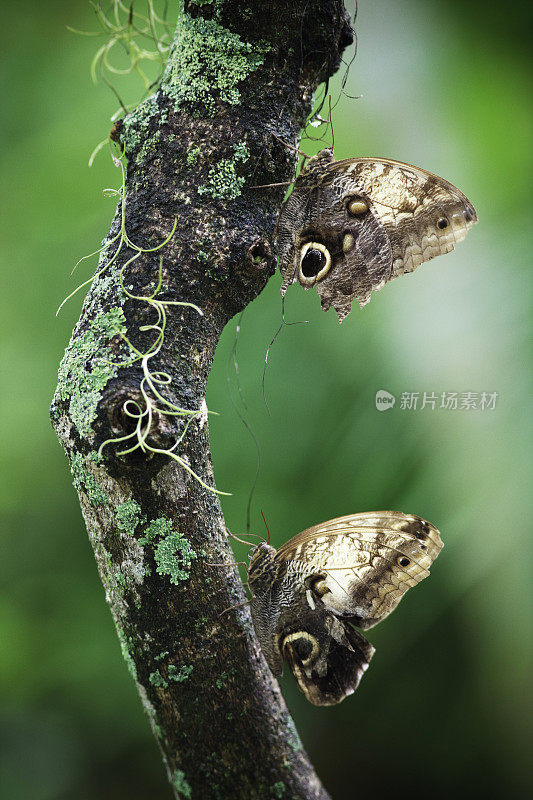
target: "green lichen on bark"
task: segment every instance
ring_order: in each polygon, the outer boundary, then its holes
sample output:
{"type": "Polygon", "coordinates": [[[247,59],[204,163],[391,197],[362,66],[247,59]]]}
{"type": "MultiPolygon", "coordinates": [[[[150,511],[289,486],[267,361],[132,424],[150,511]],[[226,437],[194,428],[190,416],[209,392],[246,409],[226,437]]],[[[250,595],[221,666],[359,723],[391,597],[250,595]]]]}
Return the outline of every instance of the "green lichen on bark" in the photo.
{"type": "Polygon", "coordinates": [[[193,670],[193,665],[185,665],[179,668],[173,664],[169,664],[167,670],[167,677],[166,679],[159,669],[156,670],[149,675],[149,681],[153,687],[158,687],[167,688],[169,681],[180,683],[187,681],[193,670]]]}
{"type": "Polygon", "coordinates": [[[244,176],[239,176],[237,172],[237,164],[247,162],[249,155],[249,151],[244,143],[240,143],[234,146],[235,156],[231,159],[223,159],[211,168],[208,173],[208,183],[198,188],[198,194],[207,194],[214,198],[227,199],[234,199],[240,195],[242,187],[246,180],[244,176]]]}
{"type": "Polygon", "coordinates": [[[128,534],[133,536],[137,525],[143,520],[143,518],[140,505],[133,500],[129,500],[116,507],[115,512],[115,517],[118,528],[128,534]]]}
{"type": "Polygon", "coordinates": [[[165,658],[169,655],[169,651],[168,650],[164,650],[153,658],[157,661],[161,660],[165,658]]]}
{"type": "Polygon", "coordinates": [[[122,653],[129,672],[135,681],[137,681],[137,671],[135,662],[129,650],[130,649],[123,630],[118,624],[116,626],[122,653]]]}
{"type": "Polygon", "coordinates": [[[62,400],[69,401],[69,415],[80,436],[87,437],[92,433],[92,424],[96,418],[98,404],[102,396],[103,391],[109,380],[117,375],[119,366],[130,365],[132,358],[129,354],[120,364],[116,363],[109,348],[109,341],[126,333],[126,321],[121,307],[115,307],[106,312],[99,312],[91,322],[85,331],[71,340],[66,350],[59,369],[58,382],[59,395],[62,400]]]}
{"type": "Polygon", "coordinates": [[[124,118],[121,139],[127,159],[137,150],[135,161],[140,164],[151,154],[156,152],[161,135],[160,126],[168,121],[168,109],[159,105],[158,93],[169,97],[176,111],[184,107],[197,116],[212,117],[215,113],[217,100],[233,105],[240,103],[239,84],[262,63],[269,46],[263,42],[251,44],[242,41],[238,35],[228,30],[213,20],[191,17],[183,12],[179,19],[167,67],[158,91],[146,99],[124,118]],[[157,118],[157,131],[153,131],[153,118],[157,118]]]}
{"type": "Polygon", "coordinates": [[[190,148],[187,154],[186,160],[188,166],[194,166],[198,161],[201,155],[201,148],[197,146],[190,148]]]}
{"type": "Polygon", "coordinates": [[[128,585],[124,575],[120,569],[115,570],[115,581],[118,587],[123,595],[128,585]]]}
{"type": "MultiPolygon", "coordinates": [[[[86,461],[81,453],[73,453],[70,466],[73,479],[73,484],[77,490],[82,491],[86,494],[89,501],[94,507],[105,505],[109,502],[107,496],[99,485],[95,475],[86,467],[86,461]]],[[[98,458],[97,453],[92,453],[87,456],[87,461],[96,462],[98,458]]]]}
{"type": "Polygon", "coordinates": [[[185,800],[189,800],[192,796],[191,788],[187,781],[185,777],[185,773],[181,770],[177,769],[172,773],[171,778],[171,782],[173,786],[176,790],[185,800]]]}
{"type": "Polygon", "coordinates": [[[287,720],[287,725],[289,732],[289,739],[288,737],[289,744],[294,753],[302,752],[303,748],[303,745],[300,738],[296,728],[294,722],[290,716],[287,720]]]}
{"type": "Polygon", "coordinates": [[[149,678],[149,682],[155,687],[159,687],[166,688],[168,687],[168,683],[162,675],[158,669],[154,672],[150,673],[149,678]]]}
{"type": "Polygon", "coordinates": [[[180,581],[186,580],[189,576],[191,561],[197,558],[197,554],[193,549],[189,541],[173,528],[172,520],[163,517],[152,521],[147,527],[143,535],[138,542],[143,545],[153,544],[154,548],[154,557],[157,573],[163,576],[168,576],[172,584],[178,585],[180,581]]]}
{"type": "Polygon", "coordinates": [[[228,30],[213,20],[207,20],[200,17],[194,19],[184,13],[179,20],[166,71],[161,83],[161,88],[173,101],[176,108],[186,106],[193,112],[209,117],[214,116],[218,99],[233,106],[240,102],[239,83],[245,79],[264,61],[264,57],[269,48],[265,43],[244,43],[237,34],[228,30]]]}
{"type": "Polygon", "coordinates": [[[112,241],[113,237],[106,237],[103,241],[97,268],[96,272],[101,273],[84,301],[84,311],[89,316],[95,315],[100,311],[102,297],[112,298],[114,305],[119,306],[123,306],[127,297],[121,285],[120,276],[120,267],[115,263],[110,263],[118,243],[112,241]]]}
{"type": "MultiPolygon", "coordinates": [[[[136,107],[133,112],[125,116],[123,123],[123,128],[121,134],[121,143],[124,148],[125,154],[129,160],[133,151],[137,148],[146,144],[150,139],[150,127],[152,118],[158,114],[159,110],[156,95],[154,94],[147,98],[136,107]]],[[[143,156],[139,154],[137,160],[143,161],[143,156]]]]}
{"type": "Polygon", "coordinates": [[[192,665],[185,665],[179,668],[172,664],[169,664],[168,669],[168,676],[169,680],[179,683],[184,682],[188,679],[194,668],[192,665]]]}
{"type": "Polygon", "coordinates": [[[227,672],[223,672],[217,679],[216,681],[216,685],[218,689],[221,689],[224,685],[228,679],[228,677],[229,677],[227,672]]]}
{"type": "Polygon", "coordinates": [[[176,532],[172,532],[158,543],[154,555],[157,566],[157,572],[161,575],[168,575],[171,583],[178,585],[180,581],[185,580],[189,577],[189,573],[191,561],[197,557],[189,542],[176,532]]]}

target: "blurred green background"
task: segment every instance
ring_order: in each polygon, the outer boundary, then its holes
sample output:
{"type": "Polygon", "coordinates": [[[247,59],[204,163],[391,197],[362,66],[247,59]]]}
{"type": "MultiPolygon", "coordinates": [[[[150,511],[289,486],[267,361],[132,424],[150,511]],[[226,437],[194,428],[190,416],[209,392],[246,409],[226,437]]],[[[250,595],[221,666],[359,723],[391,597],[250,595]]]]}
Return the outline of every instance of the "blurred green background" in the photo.
{"type": "MultiPolygon", "coordinates": [[[[403,790],[435,796],[516,796],[525,790],[531,711],[531,516],[529,478],[531,386],[526,348],[532,330],[527,301],[531,282],[526,233],[531,223],[531,111],[525,35],[529,4],[515,2],[502,9],[483,2],[365,0],[358,5],[358,53],[345,90],[361,99],[342,99],[334,114],[336,156],[381,155],[421,165],[457,184],[474,202],[481,220],[455,253],[422,266],[415,274],[388,284],[363,311],[355,309],[340,328],[333,312],[321,314],[317,295],[294,286],[287,294],[286,319],[310,322],[285,329],[271,350],[265,384],[272,414],[269,418],[260,393],[265,350],[280,321],[279,274],[244,315],[237,349],[248,420],[260,442],[262,466],[252,510],[252,530],[263,532],[259,509],[264,509],[275,545],[318,521],[357,511],[392,508],[422,515],[440,527],[445,545],[429,579],[410,593],[393,616],[368,636],[378,650],[358,692],[336,708],[317,709],[307,704],[289,675],[283,678],[284,691],[308,751],[334,800],[348,800],[364,793],[403,790]],[[498,392],[495,410],[400,410],[403,392],[498,392]],[[375,393],[384,388],[398,397],[394,409],[376,411],[375,393]]],[[[92,86],[87,72],[96,40],[71,35],[64,26],[94,30],[93,14],[86,2],[32,1],[4,10],[1,198],[3,228],[1,446],[0,761],[2,795],[11,800],[170,798],[157,750],[120,650],[64,458],[47,419],[58,363],[79,312],[80,300],[71,301],[57,321],[54,314],[59,301],[76,285],[68,272],[80,256],[95,249],[106,232],[115,206],[100,190],[117,182],[116,172],[103,154],[90,171],[85,164],[94,145],[107,134],[116,102],[104,85],[92,86]]],[[[223,335],[209,384],[213,451],[218,487],[234,493],[222,503],[233,532],[245,531],[246,505],[256,458],[253,442],[233,409],[227,384],[228,361],[236,335],[233,322],[223,335]]],[[[90,275],[88,264],[77,275],[90,275]]]]}

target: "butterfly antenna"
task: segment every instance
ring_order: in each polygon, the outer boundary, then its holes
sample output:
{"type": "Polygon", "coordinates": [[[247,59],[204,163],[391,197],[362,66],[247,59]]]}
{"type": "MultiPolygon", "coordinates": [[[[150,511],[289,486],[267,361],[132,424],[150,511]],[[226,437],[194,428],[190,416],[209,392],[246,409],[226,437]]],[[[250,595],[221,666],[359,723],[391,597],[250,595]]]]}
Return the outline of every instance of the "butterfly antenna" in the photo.
{"type": "Polygon", "coordinates": [[[264,522],[267,532],[267,544],[270,545],[270,531],[268,525],[266,521],[265,516],[262,509],[261,508],[260,512],[264,522]]]}
{"type": "Polygon", "coordinates": [[[334,153],[335,151],[335,147],[334,130],[332,122],[332,111],[331,98],[331,94],[329,97],[329,121],[332,137],[332,149],[334,153]]]}
{"type": "MultiPolygon", "coordinates": [[[[226,532],[230,537],[239,542],[247,545],[252,548],[253,544],[245,540],[240,538],[234,534],[232,534],[230,530],[226,526],[226,532]]],[[[259,539],[263,542],[265,541],[264,537],[260,536],[261,535],[251,533],[247,533],[248,536],[254,537],[259,539]]]]}
{"type": "Polygon", "coordinates": [[[274,138],[286,147],[296,152],[301,156],[305,158],[309,157],[299,149],[299,148],[289,144],[272,132],[270,132],[273,137],[274,138]]]}
{"type": "Polygon", "coordinates": [[[288,186],[292,185],[293,181],[283,181],[285,182],[281,182],[259,185],[253,185],[247,188],[254,189],[271,188],[283,186],[288,186]]]}
{"type": "Polygon", "coordinates": [[[220,617],[226,613],[230,611],[250,604],[252,600],[248,600],[246,601],[229,607],[223,610],[218,616],[220,617]]]}

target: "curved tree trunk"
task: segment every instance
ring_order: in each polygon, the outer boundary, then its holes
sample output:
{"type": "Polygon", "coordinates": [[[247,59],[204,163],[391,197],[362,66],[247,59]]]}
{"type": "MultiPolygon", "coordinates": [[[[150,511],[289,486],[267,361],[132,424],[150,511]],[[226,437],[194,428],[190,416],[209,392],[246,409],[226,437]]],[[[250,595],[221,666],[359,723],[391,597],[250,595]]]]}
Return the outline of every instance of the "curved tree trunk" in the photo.
{"type": "Polygon", "coordinates": [[[255,189],[248,187],[293,179],[296,157],[276,137],[294,145],[309,113],[315,88],[338,68],[342,51],[353,38],[342,0],[276,0],[246,4],[235,1],[191,3],[180,16],[166,72],[158,91],[115,127],[112,136],[124,148],[127,165],[124,200],[117,210],[95,278],[61,366],[57,391],[52,407],[52,421],[68,456],[108,602],[113,614],[125,657],[156,735],[177,798],[326,798],[255,639],[247,606],[220,616],[220,612],[247,599],[236,568],[213,568],[212,563],[233,562],[217,495],[205,488],[189,470],[213,487],[204,395],[213,355],[224,325],[262,291],[275,266],[274,229],[285,188],[255,189]],[[185,306],[167,304],[171,301],[194,303],[204,314],[185,306]],[[182,434],[183,438],[171,455],[153,451],[168,450],[182,434]],[[174,415],[177,407],[199,414],[174,415]],[[128,436],[121,444],[103,442],[128,436]],[[156,250],[173,229],[169,243],[156,250]],[[138,444],[132,453],[118,454],[138,444]]]}

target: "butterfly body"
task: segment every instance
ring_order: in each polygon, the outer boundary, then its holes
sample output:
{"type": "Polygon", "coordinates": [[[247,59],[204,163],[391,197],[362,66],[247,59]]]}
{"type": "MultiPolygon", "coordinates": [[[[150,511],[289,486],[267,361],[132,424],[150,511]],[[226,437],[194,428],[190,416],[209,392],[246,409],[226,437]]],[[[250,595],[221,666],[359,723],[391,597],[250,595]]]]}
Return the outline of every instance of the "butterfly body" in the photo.
{"type": "Polygon", "coordinates": [[[249,570],[249,583],[253,595],[251,606],[255,630],[270,668],[276,676],[281,674],[284,660],[288,661],[300,687],[312,703],[323,706],[337,703],[356,688],[374,652],[374,648],[353,626],[365,629],[377,624],[394,609],[405,592],[429,574],[429,568],[442,546],[438,530],[421,518],[396,512],[375,512],[338,518],[301,532],[277,551],[264,543],[254,549],[249,570]]]}
{"type": "Polygon", "coordinates": [[[452,184],[422,169],[391,160],[364,157],[335,161],[332,150],[321,150],[301,171],[280,216],[278,232],[280,270],[283,276],[281,291],[283,295],[290,284],[298,280],[305,289],[315,285],[324,310],[334,307],[341,321],[349,313],[354,298],[363,306],[370,300],[371,292],[379,290],[386,282],[437,256],[451,251],[478,219],[471,202],[452,184]]]}

